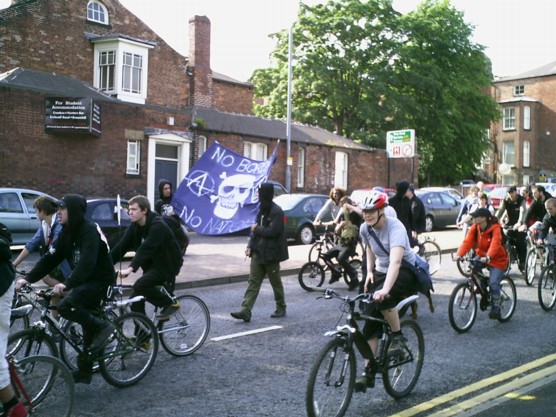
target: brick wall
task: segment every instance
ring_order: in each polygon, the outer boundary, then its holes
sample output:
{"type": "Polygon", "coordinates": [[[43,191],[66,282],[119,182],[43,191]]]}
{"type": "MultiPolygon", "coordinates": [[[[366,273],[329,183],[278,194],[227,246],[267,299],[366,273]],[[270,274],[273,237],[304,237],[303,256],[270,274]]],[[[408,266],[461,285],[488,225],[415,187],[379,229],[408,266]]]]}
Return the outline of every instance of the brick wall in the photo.
{"type": "Polygon", "coordinates": [[[213,79],[213,106],[218,110],[243,114],[253,114],[253,88],[242,85],[218,81],[213,79]]]}

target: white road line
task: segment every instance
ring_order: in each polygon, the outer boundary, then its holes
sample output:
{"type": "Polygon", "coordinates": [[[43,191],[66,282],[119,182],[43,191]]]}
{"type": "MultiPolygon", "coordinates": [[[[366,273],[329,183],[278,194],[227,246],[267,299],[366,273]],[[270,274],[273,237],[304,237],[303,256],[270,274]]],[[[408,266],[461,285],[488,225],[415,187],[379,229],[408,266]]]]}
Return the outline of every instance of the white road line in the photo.
{"type": "Polygon", "coordinates": [[[269,327],[263,328],[237,333],[211,338],[211,341],[220,341],[234,338],[246,336],[264,332],[281,329],[284,327],[282,326],[271,326],[269,327]]]}

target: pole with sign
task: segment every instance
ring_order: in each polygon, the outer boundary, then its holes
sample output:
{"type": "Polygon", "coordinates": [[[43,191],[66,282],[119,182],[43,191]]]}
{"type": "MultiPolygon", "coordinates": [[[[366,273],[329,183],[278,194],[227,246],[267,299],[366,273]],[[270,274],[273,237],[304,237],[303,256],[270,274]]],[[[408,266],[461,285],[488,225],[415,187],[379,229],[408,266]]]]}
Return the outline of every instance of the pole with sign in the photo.
{"type": "MultiPolygon", "coordinates": [[[[415,154],[415,129],[405,129],[407,130],[388,131],[386,135],[386,149],[388,154],[388,158],[414,158],[415,154]]],[[[412,183],[414,179],[414,166],[412,171],[412,183]]],[[[390,167],[390,162],[387,166],[390,167]]]]}

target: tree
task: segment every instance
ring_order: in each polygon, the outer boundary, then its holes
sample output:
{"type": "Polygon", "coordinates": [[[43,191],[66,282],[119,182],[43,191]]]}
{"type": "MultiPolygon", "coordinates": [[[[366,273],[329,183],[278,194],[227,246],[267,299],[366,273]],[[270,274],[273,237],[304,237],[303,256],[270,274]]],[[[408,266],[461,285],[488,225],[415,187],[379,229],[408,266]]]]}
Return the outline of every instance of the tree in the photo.
{"type": "MultiPolygon", "coordinates": [[[[312,7],[301,5],[294,29],[294,50],[292,120],[319,126],[368,145],[384,148],[386,131],[411,128],[416,130],[420,158],[420,177],[435,183],[451,182],[474,171],[488,145],[485,134],[490,122],[498,117],[496,103],[487,95],[491,78],[490,64],[483,52],[483,47],[470,42],[473,28],[463,21],[463,16],[445,0],[427,0],[414,12],[404,16],[395,11],[390,0],[339,0],[312,7]]],[[[265,99],[264,104],[253,107],[256,115],[283,119],[286,115],[288,59],[288,32],[273,34],[278,43],[272,55],[274,64],[272,68],[256,70],[250,80],[255,86],[255,97],[265,99]]]]}

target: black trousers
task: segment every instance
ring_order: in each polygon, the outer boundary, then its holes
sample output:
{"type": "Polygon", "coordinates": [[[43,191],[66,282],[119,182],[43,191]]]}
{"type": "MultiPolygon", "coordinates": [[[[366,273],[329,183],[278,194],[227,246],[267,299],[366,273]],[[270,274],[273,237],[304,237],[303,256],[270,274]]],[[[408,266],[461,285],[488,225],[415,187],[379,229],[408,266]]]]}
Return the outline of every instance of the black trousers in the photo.
{"type": "MultiPolygon", "coordinates": [[[[131,297],[132,298],[139,295],[144,296],[148,302],[158,307],[164,307],[172,304],[172,300],[156,287],[164,286],[170,294],[173,294],[175,283],[175,276],[169,277],[154,269],[151,269],[144,273],[142,277],[137,280],[133,286],[131,297]]],[[[130,310],[145,314],[145,301],[133,303],[130,310]]]]}

